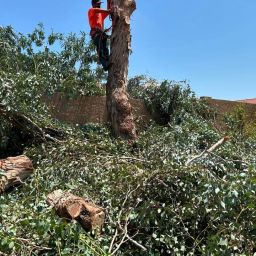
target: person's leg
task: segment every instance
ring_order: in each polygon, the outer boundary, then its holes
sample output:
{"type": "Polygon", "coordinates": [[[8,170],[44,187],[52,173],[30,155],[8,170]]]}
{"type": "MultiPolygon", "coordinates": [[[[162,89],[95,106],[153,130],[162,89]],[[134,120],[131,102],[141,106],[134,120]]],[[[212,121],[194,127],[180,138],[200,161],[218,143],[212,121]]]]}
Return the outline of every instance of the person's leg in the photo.
{"type": "Polygon", "coordinates": [[[103,66],[104,70],[108,70],[110,64],[109,57],[109,51],[107,43],[107,36],[105,33],[102,37],[102,42],[101,40],[102,46],[101,48],[102,52],[102,57],[104,64],[103,66]]]}
{"type": "Polygon", "coordinates": [[[102,41],[102,45],[103,53],[106,59],[109,59],[109,51],[107,43],[107,35],[105,34],[104,33],[102,41]]]}
{"type": "Polygon", "coordinates": [[[100,55],[100,35],[95,35],[93,38],[93,44],[95,45],[98,56],[100,55]]]}
{"type": "Polygon", "coordinates": [[[107,39],[104,34],[98,34],[93,37],[93,42],[96,47],[98,55],[99,61],[103,67],[103,68],[105,71],[108,70],[109,64],[109,51],[107,45],[107,39]]]}

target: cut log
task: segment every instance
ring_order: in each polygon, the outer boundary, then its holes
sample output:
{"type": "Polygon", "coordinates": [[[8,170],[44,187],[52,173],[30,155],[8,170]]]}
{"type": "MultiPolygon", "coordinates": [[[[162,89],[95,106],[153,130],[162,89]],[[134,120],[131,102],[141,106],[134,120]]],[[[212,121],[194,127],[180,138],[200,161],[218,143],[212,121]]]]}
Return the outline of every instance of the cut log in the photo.
{"type": "Polygon", "coordinates": [[[57,190],[47,195],[47,203],[51,206],[55,208],[56,212],[60,217],[65,218],[69,220],[77,220],[86,231],[97,230],[101,230],[105,220],[105,213],[104,209],[92,203],[90,200],[79,197],[67,192],[61,190],[57,190]]]}
{"type": "Polygon", "coordinates": [[[31,160],[27,157],[23,155],[19,155],[21,156],[13,157],[8,157],[10,158],[0,160],[0,168],[1,172],[0,175],[0,193],[4,192],[5,191],[9,188],[16,185],[22,184],[24,180],[30,176],[33,172],[34,169],[31,160]]]}

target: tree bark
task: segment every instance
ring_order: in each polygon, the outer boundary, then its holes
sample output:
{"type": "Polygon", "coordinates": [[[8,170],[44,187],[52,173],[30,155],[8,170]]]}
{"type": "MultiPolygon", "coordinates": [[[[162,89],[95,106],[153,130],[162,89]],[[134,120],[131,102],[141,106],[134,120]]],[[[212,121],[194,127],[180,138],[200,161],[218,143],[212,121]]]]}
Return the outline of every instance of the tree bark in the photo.
{"type": "Polygon", "coordinates": [[[8,157],[10,158],[0,160],[0,171],[1,169],[0,177],[0,193],[1,193],[5,191],[9,188],[16,185],[22,184],[22,182],[32,174],[34,169],[31,160],[27,157],[23,155],[15,157],[8,157]]]}
{"type": "Polygon", "coordinates": [[[128,81],[128,74],[129,56],[131,48],[130,17],[136,8],[136,4],[134,0],[112,0],[111,5],[114,10],[112,17],[112,24],[113,22],[111,41],[111,54],[110,59],[111,65],[108,74],[108,78],[106,90],[107,98],[107,103],[108,119],[111,124],[114,134],[118,137],[125,139],[132,140],[136,139],[136,131],[133,117],[131,104],[130,104],[126,88],[128,81]]]}
{"type": "Polygon", "coordinates": [[[47,202],[50,206],[54,207],[57,213],[60,217],[65,218],[71,220],[75,220],[79,222],[86,231],[97,230],[101,230],[104,223],[105,217],[105,213],[103,208],[97,206],[90,201],[67,192],[61,190],[57,190],[47,195],[47,202]]]}

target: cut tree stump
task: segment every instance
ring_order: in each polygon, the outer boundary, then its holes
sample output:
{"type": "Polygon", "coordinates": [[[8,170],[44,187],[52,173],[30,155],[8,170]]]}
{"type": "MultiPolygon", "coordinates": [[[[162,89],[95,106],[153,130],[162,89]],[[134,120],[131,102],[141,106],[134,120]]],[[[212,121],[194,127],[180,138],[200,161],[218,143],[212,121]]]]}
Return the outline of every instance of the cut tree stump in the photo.
{"type": "Polygon", "coordinates": [[[27,157],[23,155],[19,155],[21,156],[13,157],[9,157],[5,159],[0,160],[0,171],[1,169],[0,176],[0,193],[2,193],[8,189],[9,188],[16,185],[22,184],[24,180],[30,176],[33,172],[34,169],[31,160],[27,157]]]}
{"type": "Polygon", "coordinates": [[[49,205],[55,208],[56,212],[60,217],[65,218],[69,220],[77,220],[86,231],[97,230],[101,230],[105,220],[105,213],[104,209],[92,203],[90,200],[79,197],[67,192],[60,190],[56,190],[48,195],[46,200],[49,205]]]}

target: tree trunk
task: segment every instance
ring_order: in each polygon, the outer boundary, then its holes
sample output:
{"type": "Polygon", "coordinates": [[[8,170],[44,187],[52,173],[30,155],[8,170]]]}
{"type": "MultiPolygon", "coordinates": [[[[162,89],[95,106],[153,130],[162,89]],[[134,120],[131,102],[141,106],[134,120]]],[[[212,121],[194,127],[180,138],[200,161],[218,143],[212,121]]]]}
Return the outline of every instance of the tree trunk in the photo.
{"type": "Polygon", "coordinates": [[[32,174],[34,169],[31,160],[27,157],[23,155],[15,157],[8,157],[10,158],[0,160],[0,172],[1,170],[0,177],[0,193],[4,192],[5,191],[9,188],[15,185],[22,184],[22,182],[32,174]]]}
{"type": "Polygon", "coordinates": [[[136,131],[131,106],[126,89],[128,81],[128,76],[129,54],[131,49],[130,44],[131,44],[130,25],[130,16],[136,8],[136,4],[134,0],[112,0],[111,5],[115,10],[112,16],[113,22],[111,41],[111,54],[110,58],[111,64],[108,74],[107,89],[106,87],[108,118],[115,135],[124,139],[132,140],[136,139],[136,131]]]}
{"type": "Polygon", "coordinates": [[[104,223],[105,218],[105,214],[104,209],[99,207],[95,205],[91,202],[82,198],[61,190],[57,190],[47,195],[47,202],[50,206],[54,207],[57,213],[60,217],[65,218],[71,220],[75,220],[79,222],[86,231],[89,231],[97,229],[100,230],[104,223]]]}

